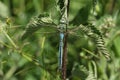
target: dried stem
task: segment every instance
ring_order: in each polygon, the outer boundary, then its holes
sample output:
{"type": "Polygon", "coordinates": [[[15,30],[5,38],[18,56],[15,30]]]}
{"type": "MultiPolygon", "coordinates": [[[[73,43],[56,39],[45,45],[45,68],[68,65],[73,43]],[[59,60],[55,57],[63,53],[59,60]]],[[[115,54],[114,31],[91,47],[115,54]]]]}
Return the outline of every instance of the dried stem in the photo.
{"type": "Polygon", "coordinates": [[[64,11],[62,15],[62,16],[61,20],[63,17],[66,21],[65,20],[66,24],[66,32],[65,30],[66,34],[65,32],[64,42],[63,53],[63,57],[62,60],[63,58],[62,67],[62,80],[66,80],[66,76],[67,64],[67,40],[68,34],[67,33],[68,19],[68,12],[69,4],[69,0],[64,0],[64,11]]]}
{"type": "Polygon", "coordinates": [[[62,71],[62,80],[66,80],[66,76],[67,64],[67,42],[68,34],[66,32],[65,36],[64,41],[63,54],[63,58],[62,71]]]}

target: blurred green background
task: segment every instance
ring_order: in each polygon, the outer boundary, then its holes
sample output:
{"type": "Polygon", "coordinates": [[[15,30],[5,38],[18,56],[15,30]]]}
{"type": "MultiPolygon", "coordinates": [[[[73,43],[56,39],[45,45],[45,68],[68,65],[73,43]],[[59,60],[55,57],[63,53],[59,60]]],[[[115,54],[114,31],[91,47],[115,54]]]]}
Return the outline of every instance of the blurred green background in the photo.
{"type": "MultiPolygon", "coordinates": [[[[49,33],[50,29],[42,29],[38,31],[33,34],[28,38],[24,41],[20,40],[22,34],[24,33],[26,25],[27,25],[31,18],[42,13],[48,13],[56,24],[60,23],[59,22],[60,14],[57,2],[57,0],[0,0],[0,80],[61,80],[59,76],[61,75],[57,72],[58,66],[58,60],[59,38],[59,34],[57,33],[49,33]]],[[[70,0],[70,4],[69,17],[70,26],[68,27],[74,27],[79,25],[80,24],[84,24],[88,22],[91,22],[96,25],[97,28],[103,33],[106,47],[109,51],[112,58],[112,61],[108,62],[106,60],[102,55],[98,54],[97,54],[95,45],[93,41],[88,37],[79,31],[72,35],[73,34],[69,34],[68,43],[67,76],[67,80],[120,80],[120,25],[120,0],[96,0],[98,4],[94,5],[92,4],[94,4],[93,0],[70,0]],[[98,60],[96,56],[100,56],[98,60]],[[93,7],[95,11],[93,13],[93,7]]]]}

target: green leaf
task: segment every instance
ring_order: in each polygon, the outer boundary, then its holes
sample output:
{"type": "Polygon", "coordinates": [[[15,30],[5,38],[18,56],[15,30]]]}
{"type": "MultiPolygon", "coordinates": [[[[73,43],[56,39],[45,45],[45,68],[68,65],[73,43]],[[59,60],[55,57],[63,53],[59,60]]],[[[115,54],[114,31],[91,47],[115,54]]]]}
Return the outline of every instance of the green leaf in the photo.
{"type": "Polygon", "coordinates": [[[5,18],[9,16],[9,11],[7,5],[6,5],[0,1],[0,16],[4,18],[5,18]]]}
{"type": "Polygon", "coordinates": [[[76,78],[76,79],[79,78],[81,80],[85,80],[89,74],[87,69],[85,69],[87,68],[82,65],[81,66],[77,63],[75,64],[74,64],[72,72],[72,76],[76,78]],[[78,75],[78,73],[79,73],[79,74],[78,75]]]}
{"type": "Polygon", "coordinates": [[[74,18],[70,23],[70,24],[77,25],[77,26],[81,24],[85,24],[87,22],[90,10],[90,8],[88,6],[88,5],[80,9],[76,16],[74,18]]]}

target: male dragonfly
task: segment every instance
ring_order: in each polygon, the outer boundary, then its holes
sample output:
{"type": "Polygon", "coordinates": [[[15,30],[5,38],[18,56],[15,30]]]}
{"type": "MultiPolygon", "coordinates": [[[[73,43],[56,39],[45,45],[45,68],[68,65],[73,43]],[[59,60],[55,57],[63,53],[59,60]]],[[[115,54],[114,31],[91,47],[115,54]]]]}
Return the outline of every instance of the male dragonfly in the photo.
{"type": "MultiPolygon", "coordinates": [[[[61,69],[62,67],[62,59],[63,51],[63,47],[64,43],[63,45],[64,35],[64,27],[63,24],[67,24],[63,21],[65,20],[61,20],[60,24],[58,24],[58,25],[54,23],[50,16],[47,14],[40,14],[40,15],[36,17],[31,19],[31,21],[30,21],[25,29],[26,29],[22,37],[20,38],[23,40],[28,37],[32,35],[31,34],[35,32],[40,29],[44,28],[45,30],[50,29],[51,31],[52,32],[46,31],[46,35],[48,33],[49,34],[50,33],[54,33],[54,35],[56,31],[57,33],[60,32],[60,38],[59,42],[60,40],[59,45],[59,58],[58,63],[59,61],[58,65],[59,63],[58,68],[61,69]],[[62,26],[63,26],[63,27],[59,27],[62,26]]],[[[69,28],[67,32],[69,34],[70,34],[80,37],[81,35],[80,36],[79,31],[85,32],[86,33],[90,33],[86,35],[92,36],[91,35],[91,31],[87,29],[91,29],[86,27],[82,25],[81,26],[74,28],[69,28]],[[77,32],[78,30],[78,34],[77,32]]],[[[106,51],[102,52],[107,56],[108,59],[109,56],[106,51]],[[107,53],[104,53],[105,52],[107,53]]],[[[12,27],[11,25],[11,28],[17,28],[15,29],[19,28],[23,28],[21,27],[12,27]]],[[[105,50],[107,49],[103,49],[104,47],[101,49],[105,50]]],[[[100,45],[102,44],[98,45],[98,46],[102,46],[100,45]]],[[[100,40],[102,41],[101,38],[100,40]]],[[[98,41],[97,43],[99,43],[98,41]]]]}

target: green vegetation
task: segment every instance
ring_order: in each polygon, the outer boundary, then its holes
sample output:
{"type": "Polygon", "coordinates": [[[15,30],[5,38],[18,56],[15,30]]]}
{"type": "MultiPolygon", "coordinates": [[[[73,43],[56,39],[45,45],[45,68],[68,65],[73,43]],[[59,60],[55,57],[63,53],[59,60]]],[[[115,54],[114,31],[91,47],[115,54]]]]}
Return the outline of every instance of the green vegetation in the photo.
{"type": "MultiPolygon", "coordinates": [[[[62,6],[63,4],[58,4],[57,1],[59,0],[0,0],[0,80],[61,80],[61,74],[58,70],[58,55],[59,43],[59,28],[57,31],[61,14],[59,6],[60,5],[62,6]]],[[[70,0],[69,9],[69,19],[68,34],[67,47],[68,51],[67,56],[67,79],[70,80],[120,80],[120,23],[120,0],[70,0]],[[109,54],[111,59],[109,61],[105,58],[109,58],[109,54]]]]}

